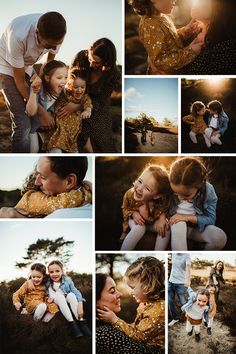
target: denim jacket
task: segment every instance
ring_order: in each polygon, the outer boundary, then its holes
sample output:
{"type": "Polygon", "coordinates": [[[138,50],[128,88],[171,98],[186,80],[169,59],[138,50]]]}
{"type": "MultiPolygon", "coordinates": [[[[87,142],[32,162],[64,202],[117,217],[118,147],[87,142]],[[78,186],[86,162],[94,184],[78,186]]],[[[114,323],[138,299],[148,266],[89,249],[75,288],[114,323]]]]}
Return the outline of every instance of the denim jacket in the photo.
{"type": "MultiPolygon", "coordinates": [[[[193,306],[194,302],[196,302],[196,295],[197,293],[193,291],[194,290],[190,287],[187,289],[189,297],[187,303],[184,304],[181,308],[182,311],[185,312],[186,312],[186,310],[193,306]]],[[[208,319],[210,310],[210,306],[209,304],[208,309],[207,308],[204,312],[203,318],[204,316],[204,321],[208,322],[208,319]]]]}
{"type": "MultiPolygon", "coordinates": [[[[61,281],[60,288],[62,292],[63,292],[65,296],[69,294],[71,292],[75,294],[78,301],[86,301],[82,296],[82,295],[79,290],[78,291],[74,284],[71,278],[68,277],[63,275],[61,281]]],[[[51,284],[51,282],[49,279],[46,283],[46,284],[47,290],[51,284]]]]}
{"type": "MultiPolygon", "coordinates": [[[[201,202],[203,195],[202,197],[203,191],[203,187],[198,191],[193,200],[193,204],[196,214],[198,222],[197,226],[199,230],[199,232],[203,232],[206,226],[209,225],[214,225],[216,220],[216,207],[218,198],[217,197],[214,187],[208,182],[206,182],[205,187],[205,194],[204,198],[203,203],[201,202]]],[[[173,198],[169,211],[169,216],[171,216],[175,214],[177,209],[177,207],[180,202],[177,196],[174,195],[173,198]]]]}
{"type": "MultiPolygon", "coordinates": [[[[222,136],[223,135],[227,129],[228,127],[228,123],[229,119],[227,114],[223,111],[222,112],[219,116],[218,120],[217,121],[217,128],[220,132],[222,136]]],[[[208,119],[208,126],[209,126],[211,118],[212,118],[212,115],[210,115],[208,119]]]]}
{"type": "Polygon", "coordinates": [[[50,107],[51,108],[47,109],[48,96],[47,95],[44,91],[42,87],[38,95],[38,102],[42,105],[44,109],[52,114],[53,114],[55,109],[55,105],[56,99],[53,103],[50,107]]]}

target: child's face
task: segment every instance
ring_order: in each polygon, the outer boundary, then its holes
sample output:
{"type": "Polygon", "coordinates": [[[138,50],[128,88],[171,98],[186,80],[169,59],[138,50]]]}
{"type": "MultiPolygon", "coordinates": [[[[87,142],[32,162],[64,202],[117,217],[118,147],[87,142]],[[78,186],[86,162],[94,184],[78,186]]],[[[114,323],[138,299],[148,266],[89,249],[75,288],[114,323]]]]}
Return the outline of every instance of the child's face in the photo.
{"type": "Polygon", "coordinates": [[[79,78],[72,79],[71,88],[72,86],[71,90],[73,97],[78,100],[81,99],[85,92],[86,88],[86,81],[78,77],[79,78]]]}
{"type": "Polygon", "coordinates": [[[173,7],[175,3],[175,0],[150,0],[150,1],[155,9],[159,11],[160,13],[167,14],[171,13],[173,7]]]}
{"type": "Polygon", "coordinates": [[[170,184],[173,191],[177,196],[180,201],[188,200],[192,200],[195,196],[198,191],[198,189],[194,187],[190,186],[180,185],[182,184],[178,185],[171,183],[170,184]]]}
{"type": "Polygon", "coordinates": [[[193,0],[191,11],[191,17],[194,19],[201,21],[208,21],[211,19],[212,13],[212,0],[193,0]]]}
{"type": "Polygon", "coordinates": [[[153,175],[150,171],[145,170],[134,183],[134,199],[137,201],[146,203],[147,202],[151,201],[152,199],[156,199],[159,197],[158,192],[158,184],[153,175]]]}
{"type": "Polygon", "coordinates": [[[207,296],[202,294],[198,294],[196,301],[197,305],[202,308],[202,307],[206,306],[208,302],[208,298],[207,296]]]}
{"type": "Polygon", "coordinates": [[[210,114],[214,116],[214,117],[218,117],[218,112],[214,110],[210,109],[209,110],[210,114]]]}
{"type": "Polygon", "coordinates": [[[108,307],[109,309],[115,313],[117,313],[121,311],[120,301],[121,295],[121,293],[117,290],[116,285],[114,281],[111,277],[107,277],[105,285],[103,289],[99,300],[97,300],[96,306],[101,309],[104,309],[104,306],[108,307]]]}
{"type": "Polygon", "coordinates": [[[50,79],[46,77],[44,78],[48,81],[49,79],[50,86],[52,91],[56,94],[60,94],[65,86],[67,81],[68,74],[68,70],[66,67],[62,67],[56,69],[50,79]]]}
{"type": "Polygon", "coordinates": [[[126,282],[129,287],[130,287],[131,291],[131,293],[134,298],[138,303],[142,302],[146,302],[148,299],[142,288],[141,284],[136,280],[129,280],[131,279],[126,278],[126,282]]]}
{"type": "Polygon", "coordinates": [[[50,265],[48,269],[49,275],[51,280],[55,282],[60,282],[63,274],[63,272],[60,266],[56,264],[52,264],[54,265],[50,265]]]}
{"type": "Polygon", "coordinates": [[[204,115],[206,111],[206,108],[204,107],[198,111],[197,114],[200,115],[204,115]]]}
{"type": "Polygon", "coordinates": [[[40,272],[36,270],[31,270],[31,279],[34,285],[37,286],[41,284],[44,278],[44,275],[40,272]]]}

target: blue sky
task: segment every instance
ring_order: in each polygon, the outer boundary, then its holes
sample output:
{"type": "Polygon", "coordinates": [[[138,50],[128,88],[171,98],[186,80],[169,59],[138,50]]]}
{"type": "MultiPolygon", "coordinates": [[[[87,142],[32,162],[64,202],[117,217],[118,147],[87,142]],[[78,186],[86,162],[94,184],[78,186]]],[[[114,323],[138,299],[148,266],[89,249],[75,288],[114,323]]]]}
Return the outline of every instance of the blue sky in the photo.
{"type": "Polygon", "coordinates": [[[178,80],[174,78],[125,78],[125,118],[130,117],[134,118],[138,116],[141,112],[145,113],[149,116],[154,116],[160,123],[166,117],[177,123],[178,111],[178,80]]]}
{"type": "MultiPolygon", "coordinates": [[[[25,179],[33,170],[38,160],[39,156],[11,156],[9,159],[9,156],[0,156],[0,164],[1,168],[0,181],[0,190],[13,190],[17,188],[21,188],[23,183],[25,179]]],[[[88,157],[88,169],[87,174],[85,179],[92,181],[92,157],[88,157]]]]}
{"type": "MultiPolygon", "coordinates": [[[[22,276],[27,277],[29,269],[17,270],[14,263],[22,261],[22,257],[26,255],[26,250],[30,244],[35,243],[39,237],[40,238],[53,240],[62,236],[67,240],[71,241],[75,241],[74,246],[71,250],[73,254],[69,263],[68,270],[72,270],[79,273],[91,273],[93,269],[92,258],[93,260],[92,243],[92,222],[88,221],[71,221],[67,220],[63,221],[56,221],[47,220],[46,222],[41,220],[27,221],[27,222],[15,220],[13,221],[0,221],[1,246],[0,249],[0,281],[14,279],[22,276]]],[[[43,262],[39,258],[37,262],[43,262]]],[[[49,259],[48,263],[52,260],[53,259],[49,259]]]]}
{"type": "Polygon", "coordinates": [[[10,1],[1,1],[1,8],[0,35],[4,31],[6,27],[11,21],[15,17],[32,13],[44,13],[50,11],[58,11],[66,18],[68,31],[63,44],[57,58],[69,64],[75,55],[79,50],[86,49],[96,40],[102,37],[107,37],[113,41],[117,49],[118,55],[118,63],[121,64],[122,56],[122,0],[74,0],[62,1],[42,0],[38,1],[26,0],[12,0],[10,1]]]}

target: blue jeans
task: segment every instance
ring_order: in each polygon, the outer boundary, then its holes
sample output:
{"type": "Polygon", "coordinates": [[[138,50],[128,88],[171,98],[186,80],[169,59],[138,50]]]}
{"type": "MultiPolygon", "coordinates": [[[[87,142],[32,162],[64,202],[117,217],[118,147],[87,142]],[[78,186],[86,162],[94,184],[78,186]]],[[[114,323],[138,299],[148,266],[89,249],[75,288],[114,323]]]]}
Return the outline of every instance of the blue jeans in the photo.
{"type": "Polygon", "coordinates": [[[26,115],[25,110],[25,103],[20,93],[17,88],[15,83],[14,78],[8,75],[0,74],[0,78],[2,85],[2,87],[5,98],[6,103],[10,111],[10,117],[11,115],[13,133],[12,136],[12,152],[19,153],[25,153],[30,152],[30,142],[29,135],[31,128],[31,123],[30,118],[26,115]]]}
{"type": "Polygon", "coordinates": [[[181,306],[185,304],[186,302],[186,296],[185,298],[186,290],[184,284],[178,284],[170,282],[168,282],[168,302],[169,314],[171,318],[172,319],[176,320],[179,319],[176,308],[175,303],[175,295],[177,295],[181,306]]]}

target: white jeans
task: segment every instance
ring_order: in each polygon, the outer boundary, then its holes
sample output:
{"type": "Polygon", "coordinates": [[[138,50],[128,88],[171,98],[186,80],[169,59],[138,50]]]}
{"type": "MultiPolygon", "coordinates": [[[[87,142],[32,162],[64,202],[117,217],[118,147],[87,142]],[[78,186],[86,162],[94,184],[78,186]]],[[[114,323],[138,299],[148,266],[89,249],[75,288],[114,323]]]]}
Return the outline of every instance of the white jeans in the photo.
{"type": "Polygon", "coordinates": [[[179,250],[183,251],[188,250],[187,243],[187,239],[194,240],[192,241],[200,242],[205,244],[204,250],[221,250],[225,246],[227,239],[225,232],[221,229],[213,225],[207,225],[203,232],[199,232],[198,228],[192,228],[187,226],[186,222],[179,222],[171,226],[171,250],[179,250]]]}
{"type": "MultiPolygon", "coordinates": [[[[66,319],[66,320],[70,322],[74,321],[72,314],[72,312],[77,320],[78,320],[78,301],[74,293],[70,293],[65,297],[63,294],[57,293],[53,299],[54,301],[58,306],[61,312],[66,319]],[[70,307],[68,305],[69,303],[70,307]]],[[[43,322],[48,322],[53,318],[55,314],[47,313],[44,317],[43,322]]]]}
{"type": "Polygon", "coordinates": [[[199,334],[200,332],[200,325],[195,325],[193,326],[187,319],[186,326],[186,331],[189,332],[193,329],[194,329],[195,334],[199,334]]]}
{"type": "Polygon", "coordinates": [[[221,136],[221,134],[219,133],[215,135],[212,136],[213,130],[213,129],[209,127],[210,128],[206,128],[205,130],[205,134],[206,136],[210,141],[210,142],[214,144],[215,143],[219,145],[222,145],[222,143],[220,139],[219,139],[221,136]]]}
{"type": "MultiPolygon", "coordinates": [[[[199,143],[198,142],[196,137],[197,135],[198,134],[192,131],[191,130],[189,134],[191,141],[195,144],[199,143]]],[[[211,146],[211,144],[210,140],[207,135],[203,133],[202,135],[203,135],[205,142],[208,148],[209,147],[211,146]]]]}
{"type": "Polygon", "coordinates": [[[46,312],[47,310],[47,305],[45,303],[41,303],[38,305],[37,306],[34,312],[34,317],[33,315],[34,320],[38,321],[38,320],[42,319],[42,318],[46,312]]]}
{"type": "Polygon", "coordinates": [[[209,317],[208,322],[208,328],[212,328],[213,324],[214,317],[209,317]]]}
{"type": "MultiPolygon", "coordinates": [[[[147,229],[151,231],[155,231],[154,226],[152,225],[139,225],[135,223],[133,219],[129,219],[128,223],[130,228],[130,230],[123,242],[121,248],[121,250],[134,250],[135,247],[144,235],[147,229]]],[[[155,246],[155,250],[165,250],[168,244],[170,237],[170,232],[166,232],[166,235],[163,239],[161,236],[157,235],[155,246]]]]}

